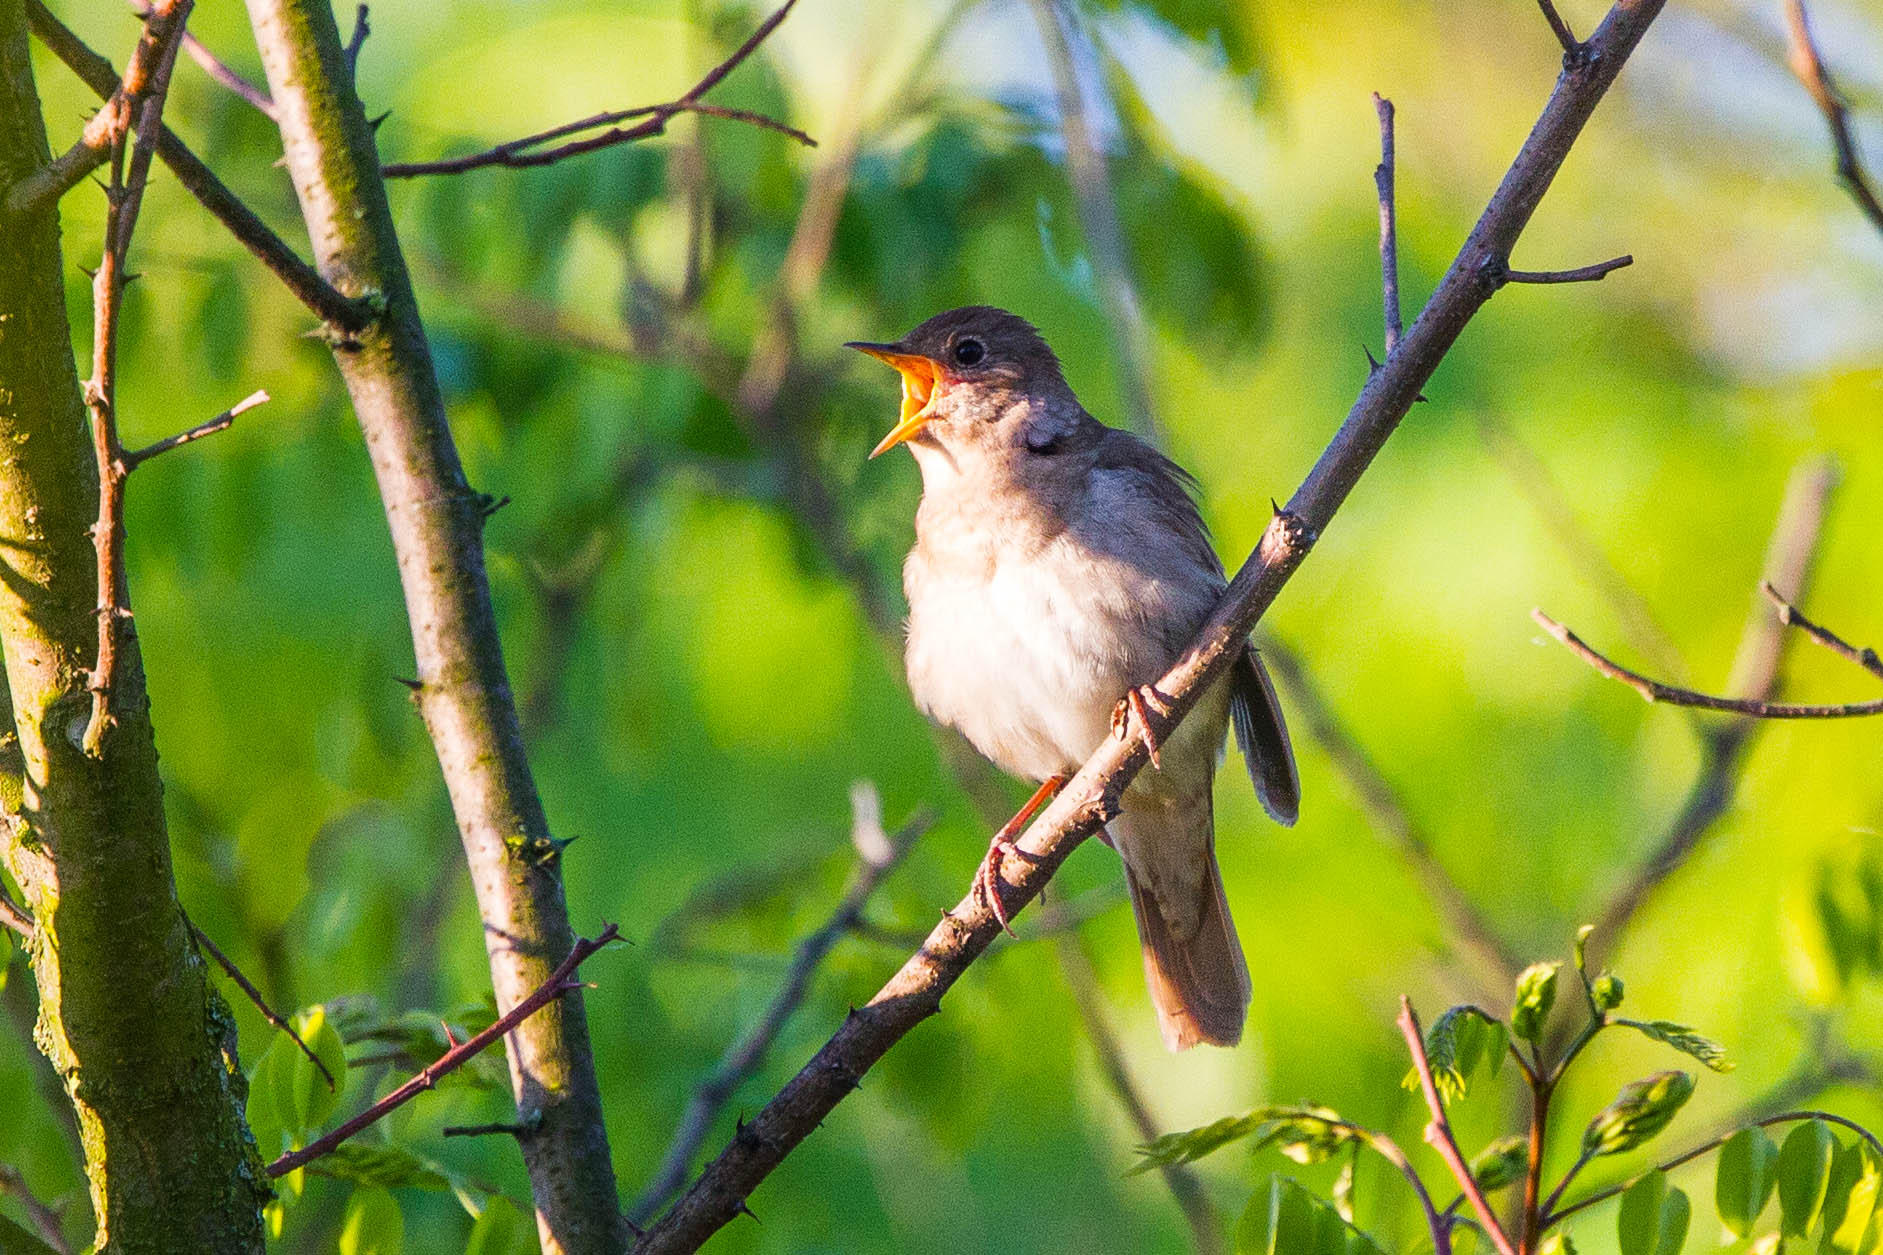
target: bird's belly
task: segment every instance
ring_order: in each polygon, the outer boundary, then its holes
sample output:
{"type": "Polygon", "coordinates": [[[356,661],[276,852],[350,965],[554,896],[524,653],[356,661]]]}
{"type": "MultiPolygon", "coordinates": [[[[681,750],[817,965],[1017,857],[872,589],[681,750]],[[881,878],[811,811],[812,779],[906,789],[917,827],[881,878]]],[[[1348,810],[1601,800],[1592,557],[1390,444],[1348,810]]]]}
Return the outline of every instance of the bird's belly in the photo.
{"type": "Polygon", "coordinates": [[[1158,659],[1140,657],[1147,650],[1114,605],[1118,590],[1094,582],[1090,571],[1056,572],[1050,562],[1009,559],[994,566],[985,578],[941,579],[931,567],[919,597],[912,597],[906,661],[912,692],[925,714],[962,732],[984,756],[1015,775],[1036,780],[1079,766],[1108,734],[1111,709],[1134,679],[1134,668],[1158,674],[1158,659]]]}

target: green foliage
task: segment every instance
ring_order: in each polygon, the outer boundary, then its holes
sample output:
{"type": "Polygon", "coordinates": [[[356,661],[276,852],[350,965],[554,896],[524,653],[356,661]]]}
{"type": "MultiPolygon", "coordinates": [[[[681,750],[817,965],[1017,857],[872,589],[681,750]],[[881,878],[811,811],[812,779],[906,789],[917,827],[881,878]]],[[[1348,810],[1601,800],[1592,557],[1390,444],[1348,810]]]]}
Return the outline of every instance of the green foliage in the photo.
{"type": "Polygon", "coordinates": [[[537,1250],[537,1236],[534,1221],[507,1198],[493,1195],[485,1204],[473,1225],[464,1249],[464,1255],[534,1255],[537,1250]]]}
{"type": "Polygon", "coordinates": [[[1837,1146],[1829,1126],[1822,1121],[1812,1120],[1796,1125],[1782,1143],[1776,1164],[1777,1188],[1782,1217],[1782,1231],[1788,1237],[1805,1237],[1816,1222],[1824,1205],[1837,1146]]]}
{"type": "Polygon", "coordinates": [[[1235,1237],[1237,1255],[1383,1255],[1378,1245],[1367,1235],[1352,1226],[1337,1211],[1291,1179],[1273,1175],[1258,1187],[1237,1223],[1235,1237]]]}
{"type": "Polygon", "coordinates": [[[1584,1133],[1582,1143],[1584,1155],[1601,1156],[1618,1154],[1634,1149],[1663,1131],[1694,1091],[1693,1075],[1680,1071],[1666,1071],[1625,1085],[1617,1098],[1593,1119],[1584,1133]]]}
{"type": "Polygon", "coordinates": [[[1664,1172],[1657,1170],[1646,1175],[1624,1192],[1617,1214],[1618,1236],[1620,1255],[1678,1255],[1684,1243],[1691,1218],[1691,1208],[1687,1195],[1680,1189],[1670,1187],[1664,1172]]]}
{"type": "Polygon", "coordinates": [[[349,1070],[344,1043],[322,1005],[300,1010],[289,1022],[331,1075],[331,1082],[287,1033],[276,1032],[249,1075],[248,1121],[266,1158],[280,1154],[285,1144],[303,1145],[336,1108],[344,1091],[349,1070]]]}
{"type": "Polygon", "coordinates": [[[1754,1126],[1739,1130],[1726,1141],[1718,1154],[1715,1197],[1717,1213],[1726,1229],[1736,1237],[1743,1238],[1749,1235],[1777,1185],[1778,1147],[1762,1128],[1754,1126]]]}
{"type": "Polygon", "coordinates": [[[1489,1192],[1518,1183],[1523,1179],[1528,1157],[1528,1139],[1526,1135],[1512,1134],[1497,1139],[1485,1146],[1470,1162],[1469,1166],[1472,1176],[1485,1191],[1489,1192]]]}
{"type": "MultiPolygon", "coordinates": [[[[1425,1032],[1425,1048],[1435,1085],[1448,1101],[1460,1100],[1468,1091],[1470,1080],[1482,1065],[1493,1079],[1501,1068],[1508,1045],[1509,1034],[1503,1023],[1475,1006],[1462,1005],[1449,1008],[1425,1032]]],[[[1402,1083],[1407,1090],[1417,1090],[1420,1084],[1417,1071],[1410,1069],[1402,1083]]]]}
{"type": "Polygon", "coordinates": [[[1602,1012],[1610,1011],[1620,1006],[1623,1000],[1625,988],[1620,978],[1611,973],[1604,972],[1590,984],[1590,998],[1596,1009],[1602,1012]]]}
{"type": "Polygon", "coordinates": [[[371,1186],[355,1190],[348,1198],[338,1242],[339,1255],[401,1255],[404,1246],[405,1228],[403,1214],[395,1197],[383,1187],[371,1186]]]}
{"type": "Polygon", "coordinates": [[[1629,1028],[1670,1046],[1694,1058],[1715,1072],[1732,1071],[1733,1065],[1726,1057],[1725,1049],[1719,1043],[1699,1034],[1687,1026],[1663,1020],[1641,1021],[1617,1017],[1609,1022],[1615,1025],[1629,1028]]]}
{"type": "Polygon", "coordinates": [[[1511,1030],[1517,1037],[1536,1042],[1540,1037],[1554,1002],[1560,963],[1534,963],[1517,976],[1511,1019],[1511,1030]]]}
{"type": "Polygon", "coordinates": [[[1130,1171],[1136,1173],[1163,1166],[1191,1162],[1236,1141],[1255,1136],[1255,1149],[1275,1146],[1295,1162],[1307,1165],[1322,1162],[1359,1137],[1361,1132],[1343,1120],[1338,1113],[1324,1107],[1301,1105],[1258,1108],[1241,1116],[1229,1117],[1192,1130],[1167,1134],[1139,1148],[1140,1160],[1130,1171]]]}
{"type": "Polygon", "coordinates": [[[1883,1185],[1883,1160],[1867,1140],[1860,1138],[1839,1148],[1833,1160],[1821,1215],[1822,1235],[1821,1255],[1857,1255],[1875,1244],[1872,1226],[1880,1189],[1883,1185]]]}

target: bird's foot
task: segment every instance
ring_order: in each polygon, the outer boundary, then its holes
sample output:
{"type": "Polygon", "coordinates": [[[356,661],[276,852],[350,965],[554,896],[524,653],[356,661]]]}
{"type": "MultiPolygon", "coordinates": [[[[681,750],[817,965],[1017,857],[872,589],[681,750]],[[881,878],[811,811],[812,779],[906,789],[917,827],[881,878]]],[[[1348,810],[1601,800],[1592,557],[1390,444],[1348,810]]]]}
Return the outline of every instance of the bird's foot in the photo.
{"type": "Polygon", "coordinates": [[[973,884],[973,895],[992,911],[1004,931],[1013,936],[1010,919],[1000,895],[1001,882],[1000,871],[1005,856],[1012,855],[1029,862],[1040,862],[1039,856],[1018,847],[1014,840],[1038,811],[1060,790],[1070,777],[1061,773],[1052,776],[1042,783],[1025,805],[994,834],[986,854],[976,872],[973,884]]]}
{"type": "Polygon", "coordinates": [[[1155,711],[1160,719],[1169,717],[1170,707],[1152,684],[1133,686],[1115,707],[1111,717],[1112,734],[1120,740],[1128,740],[1134,733],[1131,719],[1136,718],[1135,733],[1145,744],[1152,767],[1161,770],[1160,749],[1161,743],[1152,723],[1151,712],[1155,711]]]}

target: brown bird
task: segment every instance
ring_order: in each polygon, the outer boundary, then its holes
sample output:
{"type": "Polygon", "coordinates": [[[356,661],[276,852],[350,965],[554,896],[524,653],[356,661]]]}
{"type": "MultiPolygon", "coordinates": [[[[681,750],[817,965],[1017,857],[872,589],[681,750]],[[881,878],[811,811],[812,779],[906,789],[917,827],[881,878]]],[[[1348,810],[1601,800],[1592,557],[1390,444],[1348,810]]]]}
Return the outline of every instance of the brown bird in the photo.
{"type": "MultiPolygon", "coordinates": [[[[938,314],[895,343],[851,343],[902,373],[902,418],[870,455],[907,443],[922,473],[923,492],[903,579],[910,608],[905,661],[912,694],[927,716],[961,731],[984,756],[1014,775],[1042,783],[1026,809],[995,836],[974,884],[1005,926],[998,868],[1022,825],[1110,735],[1131,735],[1131,713],[1148,733],[1143,707],[1161,705],[1152,684],[1173,664],[1220,601],[1226,580],[1183,470],[1139,438],[1091,418],[1065,381],[1056,356],[1032,324],[1004,310],[976,305],[938,314]]],[[[1153,767],[1138,774],[1106,836],[1122,858],[1160,1028],[1170,1049],[1239,1042],[1252,988],[1229,911],[1214,850],[1212,780],[1231,721],[1262,804],[1279,823],[1295,822],[1300,786],[1275,690],[1251,647],[1161,746],[1151,744],[1153,767]]]]}

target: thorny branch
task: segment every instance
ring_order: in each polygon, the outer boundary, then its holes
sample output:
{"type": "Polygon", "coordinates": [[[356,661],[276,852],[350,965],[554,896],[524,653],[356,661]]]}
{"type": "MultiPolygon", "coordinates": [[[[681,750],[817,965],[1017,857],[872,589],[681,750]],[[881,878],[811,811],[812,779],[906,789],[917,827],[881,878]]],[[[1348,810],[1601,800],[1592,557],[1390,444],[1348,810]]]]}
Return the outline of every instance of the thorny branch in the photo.
{"type": "Polygon", "coordinates": [[[521,168],[544,166],[578,155],[662,134],[674,116],[689,113],[741,122],[782,133],[812,148],[817,142],[806,133],[761,113],[709,104],[702,99],[753,52],[787,16],[797,0],[788,0],[751,34],[749,38],[680,97],[670,102],[602,113],[507,142],[462,157],[423,162],[389,163],[381,168],[387,179],[459,173],[490,166],[521,168]],[[553,141],[604,127],[611,129],[550,148],[542,147],[553,141]],[[643,120],[625,128],[618,125],[639,118],[643,120]]]}
{"type": "Polygon", "coordinates": [[[835,910],[822,926],[799,942],[780,989],[757,1022],[725,1052],[716,1068],[694,1090],[672,1141],[652,1179],[629,1210],[630,1219],[641,1224],[684,1185],[693,1160],[722,1111],[741,1086],[756,1073],[782,1030],[803,1002],[818,967],[839,941],[854,930],[876,888],[896,869],[933,822],[932,814],[918,813],[891,838],[882,831],[879,800],[872,786],[860,785],[853,793],[853,839],[857,852],[857,866],[835,910]]]}
{"type": "Polygon", "coordinates": [[[441,1078],[468,1062],[536,1012],[567,993],[583,986],[572,977],[581,963],[619,936],[618,925],[608,924],[594,939],[578,938],[573,948],[540,986],[485,1029],[463,1041],[367,1109],[301,1149],[284,1154],[266,1166],[267,1177],[274,1179],[316,1160],[420,1094],[434,1087],[441,1078]]]}
{"type": "Polygon", "coordinates": [[[1850,126],[1848,107],[1823,63],[1813,37],[1803,0],[1786,0],[1790,68],[1809,93],[1826,120],[1835,152],[1837,177],[1872,224],[1883,231],[1883,202],[1860,162],[1850,126]]]}
{"type": "MultiPolygon", "coordinates": [[[[371,317],[367,305],[343,295],[327,282],[203,164],[167,126],[158,133],[157,153],[180,183],[289,289],[304,306],[339,333],[362,330],[371,317]]],[[[86,45],[45,7],[43,0],[25,0],[29,25],[35,36],[100,97],[111,97],[120,82],[109,61],[86,45]]]]}
{"type": "MultiPolygon", "coordinates": [[[[1560,77],[1542,116],[1437,289],[1388,362],[1370,376],[1344,424],[1283,513],[1278,513],[1193,646],[1156,685],[1172,706],[1159,735],[1188,713],[1198,694],[1225,668],[1411,406],[1465,326],[1497,288],[1484,280],[1502,266],[1589,117],[1662,7],[1662,0],[1620,0],[1587,43],[1588,54],[1560,77]]],[[[733,1140],[679,1201],[635,1245],[639,1253],[692,1250],[741,1212],[748,1195],[860,1081],[861,1075],[918,1022],[937,1012],[943,995],[999,933],[992,910],[969,895],[941,920],[920,949],[866,1006],[857,1010],[807,1065],[733,1140]]],[[[1036,860],[1008,860],[1003,869],[1004,888],[1014,909],[1034,899],[1070,852],[1116,812],[1117,798],[1147,760],[1142,738],[1106,741],[1019,842],[1036,860]]]]}
{"type": "Polygon", "coordinates": [[[337,1082],[331,1071],[287,1020],[274,1011],[260,991],[199,926],[189,919],[189,926],[198,943],[237,985],[270,1025],[287,1034],[300,1050],[322,1074],[331,1090],[336,1088],[337,1082]]]}
{"type": "Polygon", "coordinates": [[[1409,999],[1402,995],[1397,1023],[1404,1035],[1431,1118],[1425,1130],[1425,1140],[1437,1150],[1456,1180],[1486,1234],[1491,1238],[1500,1255],[1516,1255],[1515,1248],[1485,1197],[1454,1137],[1425,1051],[1423,1033],[1409,999]]]}

